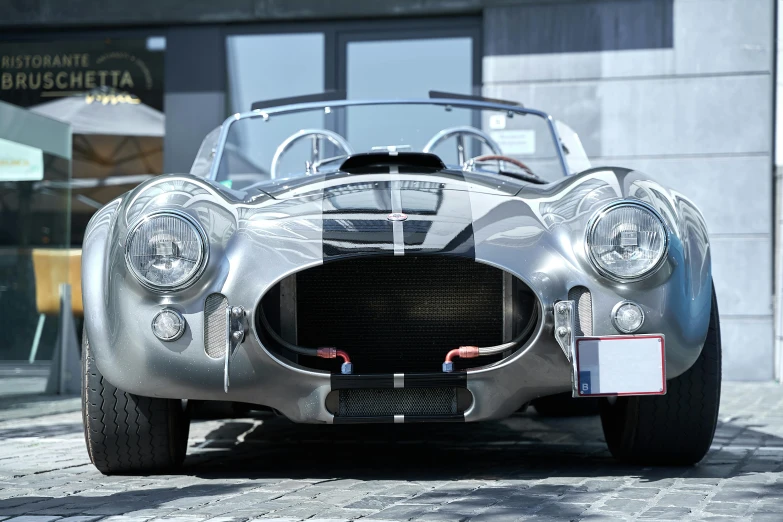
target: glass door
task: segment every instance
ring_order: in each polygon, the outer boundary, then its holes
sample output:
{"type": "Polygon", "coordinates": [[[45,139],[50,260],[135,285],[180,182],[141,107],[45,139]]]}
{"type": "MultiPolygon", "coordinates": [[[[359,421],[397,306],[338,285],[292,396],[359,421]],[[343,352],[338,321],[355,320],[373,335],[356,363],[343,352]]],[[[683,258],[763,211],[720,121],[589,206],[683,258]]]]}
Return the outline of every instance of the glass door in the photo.
{"type": "MultiPolygon", "coordinates": [[[[348,99],[375,99],[426,98],[431,90],[465,94],[480,94],[480,76],[478,54],[479,36],[478,27],[450,28],[435,30],[431,27],[398,31],[363,33],[344,32],[338,36],[338,88],[345,89],[348,99]]],[[[404,134],[401,130],[410,126],[410,122],[421,118],[421,108],[393,106],[379,107],[375,110],[348,110],[341,129],[349,142],[356,145],[356,150],[368,150],[374,146],[395,146],[401,149],[421,150],[428,137],[445,128],[464,125],[475,125],[467,111],[433,111],[432,117],[422,124],[428,128],[420,130],[405,143],[397,143],[404,134]],[[406,112],[411,112],[410,117],[406,117],[406,112]]],[[[453,151],[442,151],[447,155],[453,151]]]]}

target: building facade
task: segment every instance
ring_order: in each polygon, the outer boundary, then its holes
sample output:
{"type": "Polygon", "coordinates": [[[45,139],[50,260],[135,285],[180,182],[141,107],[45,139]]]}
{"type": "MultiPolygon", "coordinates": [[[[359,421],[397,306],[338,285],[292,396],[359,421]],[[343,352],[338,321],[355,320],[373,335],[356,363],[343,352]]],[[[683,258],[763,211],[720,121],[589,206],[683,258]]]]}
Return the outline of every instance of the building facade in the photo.
{"type": "MultiPolygon", "coordinates": [[[[775,318],[780,256],[776,256],[775,151],[776,69],[776,1],[770,0],[392,0],[385,2],[298,0],[261,0],[191,1],[184,9],[180,4],[147,0],[100,2],[93,0],[0,3],[0,100],[31,107],[81,94],[121,105],[123,96],[160,113],[161,133],[150,128],[138,145],[140,159],[131,167],[115,167],[103,175],[142,175],[188,171],[203,136],[233,112],[249,109],[252,101],[341,89],[351,97],[424,97],[429,89],[476,94],[517,101],[546,111],[569,124],[579,135],[594,165],[620,165],[643,170],[695,200],[704,213],[710,230],[715,283],[721,308],[725,378],[764,381],[781,376],[781,362],[775,318]]],[[[78,246],[80,229],[95,207],[115,193],[95,191],[74,203],[72,242],[78,246]]],[[[75,154],[73,178],[81,177],[75,154]]]]}

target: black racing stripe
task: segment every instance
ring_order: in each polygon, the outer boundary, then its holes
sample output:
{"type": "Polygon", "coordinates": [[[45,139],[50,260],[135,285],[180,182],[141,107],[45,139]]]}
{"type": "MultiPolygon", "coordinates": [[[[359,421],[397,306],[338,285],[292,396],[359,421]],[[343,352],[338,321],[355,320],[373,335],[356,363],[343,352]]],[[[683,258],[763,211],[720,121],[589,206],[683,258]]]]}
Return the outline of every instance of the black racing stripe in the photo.
{"type": "Polygon", "coordinates": [[[467,388],[467,372],[455,372],[453,373],[438,373],[404,374],[404,388],[452,387],[467,388]]]}
{"type": "Polygon", "coordinates": [[[333,420],[333,424],[364,424],[387,423],[394,423],[394,416],[384,416],[362,417],[348,417],[334,416],[333,420]]]}
{"type": "Polygon", "coordinates": [[[475,259],[475,249],[474,230],[472,224],[468,224],[443,247],[440,251],[441,253],[461,256],[475,259]]]}
{"type": "MultiPolygon", "coordinates": [[[[410,217],[403,224],[403,233],[406,255],[421,253],[438,253],[461,256],[475,259],[475,245],[472,222],[473,222],[470,192],[466,190],[447,190],[442,182],[403,182],[401,193],[402,211],[410,217]]],[[[464,181],[464,177],[459,171],[443,171],[437,175],[459,181],[464,181]]]]}
{"type": "Polygon", "coordinates": [[[328,188],[324,191],[322,207],[323,219],[323,258],[387,252],[393,255],[394,248],[393,223],[386,218],[392,212],[389,180],[379,176],[379,182],[348,183],[328,188]]]}
{"type": "Polygon", "coordinates": [[[415,423],[425,423],[448,422],[464,422],[465,418],[464,414],[451,414],[447,415],[437,415],[415,416],[405,415],[404,420],[404,424],[415,423]]]}
{"type": "Polygon", "coordinates": [[[363,375],[359,374],[355,375],[331,374],[331,386],[332,390],[349,389],[376,388],[394,388],[394,374],[371,374],[363,375]]]}

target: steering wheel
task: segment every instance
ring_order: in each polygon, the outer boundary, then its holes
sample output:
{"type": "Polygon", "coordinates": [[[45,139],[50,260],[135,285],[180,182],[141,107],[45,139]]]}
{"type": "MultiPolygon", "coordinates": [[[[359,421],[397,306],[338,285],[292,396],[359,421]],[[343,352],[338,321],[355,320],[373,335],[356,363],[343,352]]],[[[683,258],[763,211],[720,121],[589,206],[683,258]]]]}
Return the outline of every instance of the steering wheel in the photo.
{"type": "Polygon", "coordinates": [[[473,137],[487,145],[492,151],[494,155],[502,155],[503,153],[499,145],[488,134],[481,130],[471,126],[458,126],[442,130],[435,134],[427,143],[423,148],[423,152],[429,153],[443,141],[456,135],[457,141],[457,151],[458,161],[460,165],[464,165],[466,161],[465,152],[465,136],[473,137]]]}
{"type": "Polygon", "coordinates": [[[312,138],[311,157],[309,164],[315,164],[320,158],[321,150],[318,143],[323,139],[327,140],[337,147],[343,150],[347,156],[355,153],[346,139],[336,132],[324,129],[303,129],[293,134],[284,140],[277,148],[271,162],[270,174],[272,179],[276,178],[280,162],[283,155],[289,149],[298,141],[310,137],[312,138]]]}
{"type": "Polygon", "coordinates": [[[531,176],[537,177],[533,172],[526,164],[521,161],[508,156],[502,155],[484,155],[476,157],[471,160],[472,162],[493,161],[498,161],[500,169],[500,163],[504,161],[512,164],[518,167],[524,171],[531,176]]]}

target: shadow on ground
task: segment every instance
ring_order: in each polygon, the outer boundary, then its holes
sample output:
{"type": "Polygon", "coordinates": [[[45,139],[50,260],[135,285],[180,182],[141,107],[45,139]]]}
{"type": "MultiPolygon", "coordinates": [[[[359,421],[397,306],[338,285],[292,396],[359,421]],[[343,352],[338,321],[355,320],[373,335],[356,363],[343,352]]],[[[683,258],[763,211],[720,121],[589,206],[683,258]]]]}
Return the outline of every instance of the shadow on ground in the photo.
{"type": "Polygon", "coordinates": [[[363,480],[389,480],[528,479],[558,476],[581,477],[622,477],[630,475],[651,481],[675,477],[724,478],[770,470],[770,456],[783,460],[783,439],[730,423],[720,423],[715,440],[724,443],[742,433],[743,440],[756,439],[759,445],[779,450],[773,453],[713,449],[698,467],[645,467],[624,465],[615,461],[606,448],[598,417],[548,418],[525,413],[500,421],[470,424],[296,425],[282,418],[267,415],[228,421],[207,435],[196,452],[192,447],[182,472],[205,477],[228,476],[306,478],[349,478],[363,480]]]}
{"type": "MultiPolygon", "coordinates": [[[[713,450],[700,466],[684,468],[622,466],[611,458],[604,444],[598,417],[556,419],[525,413],[501,421],[473,424],[424,424],[336,426],[332,425],[296,425],[270,414],[227,420],[206,435],[206,441],[193,439],[181,475],[208,479],[200,484],[171,487],[167,477],[101,477],[91,468],[73,478],[89,484],[142,481],[130,490],[95,496],[79,493],[62,497],[39,495],[0,499],[0,517],[27,514],[54,515],[114,515],[143,510],[189,509],[196,513],[207,504],[212,513],[235,510],[237,499],[251,507],[255,517],[308,502],[340,509],[383,510],[383,517],[397,520],[426,519],[431,515],[441,520],[482,521],[516,517],[531,513],[556,519],[577,519],[604,492],[623,490],[628,477],[640,477],[634,488],[628,488],[628,500],[670,483],[672,478],[685,477],[716,484],[719,479],[751,475],[779,468],[783,459],[783,440],[731,421],[718,426],[717,441],[752,440],[770,451],[753,451],[747,448],[713,450]],[[327,500],[334,491],[360,487],[372,480],[380,487],[342,503],[327,500]],[[295,491],[296,499],[284,498],[295,491]],[[538,482],[553,477],[551,483],[538,482]]],[[[748,493],[748,501],[760,494],[779,497],[778,488],[757,484],[748,493]]],[[[29,435],[21,428],[0,431],[0,440],[29,435]]],[[[58,430],[72,434],[75,425],[52,426],[43,436],[57,435],[58,430]]],[[[675,511],[662,513],[660,518],[671,518],[675,511]]],[[[194,428],[211,426],[195,421],[194,428]]]]}

